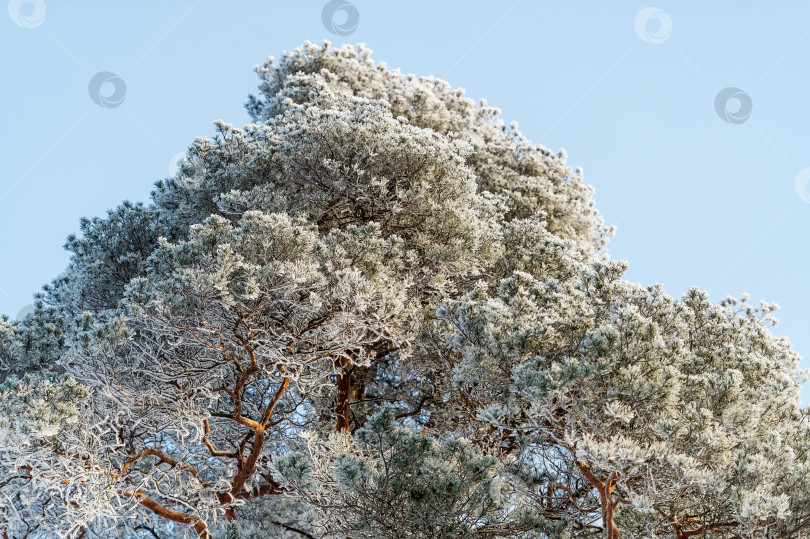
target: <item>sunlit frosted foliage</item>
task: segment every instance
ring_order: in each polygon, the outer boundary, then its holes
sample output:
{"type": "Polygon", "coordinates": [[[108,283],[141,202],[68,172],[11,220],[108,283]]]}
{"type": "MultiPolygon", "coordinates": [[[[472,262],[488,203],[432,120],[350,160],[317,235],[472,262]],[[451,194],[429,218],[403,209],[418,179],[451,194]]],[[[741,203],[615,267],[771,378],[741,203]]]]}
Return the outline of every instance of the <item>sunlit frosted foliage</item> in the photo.
{"type": "Polygon", "coordinates": [[[371,59],[368,48],[306,45],[258,67],[260,90],[247,104],[254,123],[238,128],[218,120],[215,137],[195,139],[175,176],[156,183],[150,204],[123,203],[102,218],[84,219],[65,245],[72,255],[68,268],[37,296],[34,312],[17,322],[0,317],[0,538],[38,537],[373,538],[424,539],[622,537],[805,537],[810,516],[810,427],[798,400],[798,356],[787,341],[771,334],[773,305],[751,306],[746,298],[714,304],[697,288],[674,300],[659,285],[644,287],[622,280],[627,263],[611,261],[604,248],[611,231],[603,225],[581,172],[567,166],[565,154],[533,144],[485,102],[476,103],[443,80],[403,74],[371,59]]]}

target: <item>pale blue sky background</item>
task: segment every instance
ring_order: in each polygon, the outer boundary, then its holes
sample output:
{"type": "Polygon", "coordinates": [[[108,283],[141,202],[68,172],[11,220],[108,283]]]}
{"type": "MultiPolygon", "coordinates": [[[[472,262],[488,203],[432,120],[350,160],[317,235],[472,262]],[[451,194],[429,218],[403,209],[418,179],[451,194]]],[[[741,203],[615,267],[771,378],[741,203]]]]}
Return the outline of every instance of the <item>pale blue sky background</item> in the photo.
{"type": "MultiPolygon", "coordinates": [[[[709,290],[714,300],[744,292],[781,305],[779,333],[790,336],[797,350],[810,357],[810,287],[807,279],[810,208],[794,187],[797,174],[810,166],[810,4],[796,1],[763,3],[666,1],[568,2],[384,1],[352,0],[361,16],[357,30],[346,38],[329,33],[320,20],[324,1],[186,1],[92,2],[45,0],[46,12],[38,27],[24,28],[0,11],[0,111],[3,124],[0,144],[0,311],[15,316],[40,286],[61,271],[68,259],[61,247],[67,234],[77,231],[79,217],[100,215],[123,199],[146,200],[153,181],[169,175],[169,162],[196,137],[212,135],[215,118],[239,125],[249,120],[242,106],[258,83],[252,66],[306,41],[365,42],[377,58],[410,73],[439,76],[502,109],[505,121],[517,120],[528,137],[553,149],[566,148],[571,165],[584,167],[586,180],[597,188],[597,203],[607,222],[619,226],[610,248],[611,256],[630,260],[629,279],[645,283],[660,282],[676,297],[693,284],[709,290]],[[117,73],[128,85],[122,106],[105,110],[88,97],[88,82],[99,70],[117,73]],[[754,109],[742,124],[726,123],[715,113],[715,95],[731,85],[750,95],[754,109]],[[647,43],[634,29],[636,14],[654,5],[672,21],[671,33],[656,40],[661,27],[651,20],[647,43]]],[[[23,17],[35,16],[34,5],[22,5],[23,17]]]]}

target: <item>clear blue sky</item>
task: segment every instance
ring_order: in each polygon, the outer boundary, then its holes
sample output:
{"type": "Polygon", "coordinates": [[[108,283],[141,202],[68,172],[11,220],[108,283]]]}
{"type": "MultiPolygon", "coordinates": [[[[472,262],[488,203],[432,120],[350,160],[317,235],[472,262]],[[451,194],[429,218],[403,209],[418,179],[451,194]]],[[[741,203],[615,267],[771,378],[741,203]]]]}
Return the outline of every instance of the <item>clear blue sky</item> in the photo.
{"type": "MultiPolygon", "coordinates": [[[[240,126],[248,120],[242,105],[258,83],[252,66],[306,41],[365,42],[387,65],[420,75],[436,75],[501,108],[506,122],[516,120],[529,138],[553,149],[566,148],[571,164],[584,167],[586,180],[597,188],[597,203],[608,223],[619,227],[610,247],[611,256],[630,260],[629,279],[645,283],[661,282],[676,297],[693,284],[709,290],[715,300],[749,291],[753,301],[766,300],[781,304],[779,333],[789,335],[798,351],[810,357],[810,288],[808,284],[810,197],[795,187],[797,175],[810,166],[810,4],[797,2],[760,3],[677,1],[558,2],[392,1],[352,0],[360,19],[356,30],[346,37],[333,34],[321,22],[325,1],[216,2],[204,0],[119,2],[39,1],[37,5],[14,0],[0,17],[0,109],[4,123],[0,148],[0,311],[15,316],[40,286],[60,272],[68,259],[61,247],[67,234],[77,231],[79,217],[100,215],[123,199],[146,200],[153,181],[169,175],[169,162],[197,136],[211,136],[215,118],[240,126]],[[125,101],[115,108],[101,108],[88,97],[88,82],[100,71],[114,72],[126,85],[125,101]],[[743,123],[725,122],[716,111],[715,98],[726,87],[740,88],[753,107],[743,123]]],[[[726,109],[733,119],[741,100],[732,99],[726,109]]],[[[341,11],[335,20],[341,26],[347,14],[341,11]]]]}

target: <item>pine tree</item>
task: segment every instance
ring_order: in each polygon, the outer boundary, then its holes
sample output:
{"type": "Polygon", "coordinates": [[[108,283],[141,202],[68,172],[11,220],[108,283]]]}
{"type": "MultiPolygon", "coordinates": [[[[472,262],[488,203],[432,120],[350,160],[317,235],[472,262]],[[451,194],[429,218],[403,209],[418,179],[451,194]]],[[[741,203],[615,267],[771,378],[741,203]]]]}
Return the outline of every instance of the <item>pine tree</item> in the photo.
{"type": "Polygon", "coordinates": [[[627,263],[611,260],[605,249],[612,230],[603,224],[581,170],[568,167],[565,154],[533,144],[485,102],[476,103],[441,79],[406,75],[374,61],[365,47],[306,45],[258,67],[259,93],[247,101],[252,123],[240,128],[217,121],[215,137],[195,139],[175,176],[156,183],[149,204],[124,203],[101,218],[84,220],[65,245],[72,255],[67,269],[38,294],[35,312],[20,321],[0,320],[0,532],[9,537],[244,537],[459,538],[646,537],[805,537],[810,519],[810,429],[799,399],[798,355],[787,340],[772,335],[774,305],[729,299],[717,305],[695,288],[676,301],[659,286],[644,287],[622,280],[627,263]]]}

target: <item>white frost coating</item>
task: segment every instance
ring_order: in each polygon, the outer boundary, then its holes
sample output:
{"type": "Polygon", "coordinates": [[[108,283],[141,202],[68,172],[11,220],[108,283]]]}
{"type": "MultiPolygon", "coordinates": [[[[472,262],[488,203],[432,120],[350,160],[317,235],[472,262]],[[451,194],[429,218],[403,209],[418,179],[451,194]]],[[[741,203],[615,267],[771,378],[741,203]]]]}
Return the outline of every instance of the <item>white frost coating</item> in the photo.
{"type": "Polygon", "coordinates": [[[0,318],[0,490],[0,533],[13,537],[206,537],[320,537],[453,539],[491,537],[610,537],[803,537],[810,518],[810,430],[798,400],[798,357],[787,340],[771,334],[773,305],[728,299],[718,306],[695,288],[676,301],[657,286],[646,288],[622,280],[626,263],[611,261],[604,250],[611,230],[604,227],[581,170],[568,168],[565,153],[534,145],[485,102],[475,103],[443,80],[402,74],[372,61],[367,48],[305,45],[259,67],[260,93],[247,104],[255,123],[239,128],[217,121],[215,138],[196,138],[174,177],[156,183],[152,204],[124,203],[101,218],[85,219],[67,242],[71,263],[38,297],[33,313],[17,323],[0,318]]]}

